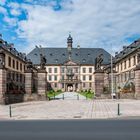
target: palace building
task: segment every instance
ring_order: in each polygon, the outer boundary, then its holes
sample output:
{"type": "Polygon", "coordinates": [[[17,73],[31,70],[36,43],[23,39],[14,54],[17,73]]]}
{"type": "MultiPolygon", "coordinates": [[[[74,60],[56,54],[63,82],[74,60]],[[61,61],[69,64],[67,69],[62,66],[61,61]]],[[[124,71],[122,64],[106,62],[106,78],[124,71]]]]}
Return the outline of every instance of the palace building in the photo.
{"type": "Polygon", "coordinates": [[[70,34],[67,39],[67,47],[57,48],[49,48],[35,47],[31,52],[27,54],[19,52],[15,49],[13,44],[9,43],[2,38],[2,35],[0,35],[0,103],[11,103],[24,101],[31,100],[32,95],[37,95],[36,100],[42,99],[42,96],[50,90],[74,91],[78,92],[79,91],[91,90],[94,91],[96,97],[105,97],[110,98],[113,92],[118,98],[133,98],[140,99],[140,39],[135,41],[128,46],[124,46],[122,52],[116,52],[113,58],[108,52],[101,48],[81,48],[78,44],[77,48],[73,46],[73,39],[70,34]],[[112,63],[110,62],[112,57],[112,63]]]}
{"type": "MultiPolygon", "coordinates": [[[[13,44],[11,44],[6,41],[2,39],[2,35],[0,35],[0,101],[2,101],[2,98],[9,100],[5,97],[13,98],[15,96],[19,95],[21,98],[22,101],[22,96],[25,91],[25,72],[24,74],[25,69],[26,59],[26,55],[23,53],[19,52],[15,49],[13,44]]],[[[6,102],[8,102],[7,100],[6,102]]]]}
{"type": "Polygon", "coordinates": [[[57,90],[57,89],[61,89],[64,91],[74,91],[87,90],[92,89],[90,90],[94,91],[94,87],[95,81],[94,82],[95,63],[95,59],[98,55],[102,54],[104,59],[102,65],[107,65],[110,61],[110,55],[108,52],[101,48],[80,48],[80,46],[74,47],[73,46],[73,40],[70,34],[67,40],[67,47],[65,48],[39,48],[37,47],[30,52],[27,56],[27,58],[31,60],[36,67],[40,67],[40,53],[43,53],[47,60],[46,66],[47,76],[47,83],[48,81],[47,88],[48,90],[52,89],[57,90]]]}

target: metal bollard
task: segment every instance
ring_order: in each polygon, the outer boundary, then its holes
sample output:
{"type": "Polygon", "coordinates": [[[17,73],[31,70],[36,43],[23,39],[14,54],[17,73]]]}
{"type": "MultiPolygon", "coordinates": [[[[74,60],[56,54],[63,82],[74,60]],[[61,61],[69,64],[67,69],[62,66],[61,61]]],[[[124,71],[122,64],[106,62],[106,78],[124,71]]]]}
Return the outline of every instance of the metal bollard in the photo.
{"type": "Polygon", "coordinates": [[[118,102],[118,117],[120,114],[120,104],[118,102]]]}
{"type": "Polygon", "coordinates": [[[54,100],[55,98],[55,92],[54,94],[54,100]]]}
{"type": "Polygon", "coordinates": [[[12,109],[10,104],[9,109],[9,115],[11,119],[12,116],[12,109]]]}
{"type": "Polygon", "coordinates": [[[63,101],[64,99],[64,93],[63,95],[63,101]]]}
{"type": "Polygon", "coordinates": [[[77,93],[77,100],[79,100],[79,95],[77,93]]]}
{"type": "Polygon", "coordinates": [[[87,93],[86,95],[86,101],[87,99],[87,93]]]}

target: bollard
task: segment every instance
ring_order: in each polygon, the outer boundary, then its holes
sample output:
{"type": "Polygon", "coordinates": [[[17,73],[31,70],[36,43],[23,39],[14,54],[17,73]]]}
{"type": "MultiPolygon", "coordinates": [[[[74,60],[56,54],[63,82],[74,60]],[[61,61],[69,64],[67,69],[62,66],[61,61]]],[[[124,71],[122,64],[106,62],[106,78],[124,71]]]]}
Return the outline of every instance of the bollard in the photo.
{"type": "Polygon", "coordinates": [[[54,100],[55,98],[55,92],[54,94],[54,100]]]}
{"type": "Polygon", "coordinates": [[[12,109],[10,104],[9,109],[9,115],[11,119],[12,115],[12,110],[10,109],[12,109]]]}
{"type": "Polygon", "coordinates": [[[63,95],[63,101],[64,99],[64,93],[63,95]]]}
{"type": "Polygon", "coordinates": [[[87,99],[87,93],[86,95],[86,101],[87,99]]]}
{"type": "Polygon", "coordinates": [[[118,117],[120,114],[120,104],[118,102],[118,117]]]}
{"type": "Polygon", "coordinates": [[[79,95],[77,93],[77,100],[79,100],[79,95]]]}

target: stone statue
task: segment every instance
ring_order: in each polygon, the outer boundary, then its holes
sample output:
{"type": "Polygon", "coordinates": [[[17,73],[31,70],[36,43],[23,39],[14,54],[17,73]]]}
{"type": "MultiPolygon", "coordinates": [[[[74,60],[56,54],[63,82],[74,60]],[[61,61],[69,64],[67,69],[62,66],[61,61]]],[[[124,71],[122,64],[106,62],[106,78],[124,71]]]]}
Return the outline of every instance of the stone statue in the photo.
{"type": "Polygon", "coordinates": [[[95,70],[101,70],[101,66],[103,61],[103,57],[102,59],[103,54],[100,54],[99,56],[95,58],[95,70]]]}
{"type": "Polygon", "coordinates": [[[31,70],[33,68],[33,64],[32,64],[31,60],[28,60],[27,65],[26,63],[27,67],[27,70],[31,70]]]}
{"type": "Polygon", "coordinates": [[[41,53],[40,56],[40,69],[43,69],[44,71],[46,63],[47,61],[45,57],[45,55],[44,57],[41,53]]]}

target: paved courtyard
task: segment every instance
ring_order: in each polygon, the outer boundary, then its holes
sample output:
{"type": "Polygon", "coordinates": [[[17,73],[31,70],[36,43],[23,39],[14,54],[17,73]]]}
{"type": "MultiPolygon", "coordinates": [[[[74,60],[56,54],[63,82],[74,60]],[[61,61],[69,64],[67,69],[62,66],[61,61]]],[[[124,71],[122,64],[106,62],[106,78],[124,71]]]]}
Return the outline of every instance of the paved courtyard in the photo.
{"type": "Polygon", "coordinates": [[[63,101],[61,93],[57,98],[61,98],[58,100],[45,101],[31,102],[27,102],[23,103],[15,104],[12,105],[12,118],[9,117],[9,105],[0,105],[0,119],[17,119],[15,120],[22,119],[97,119],[116,118],[125,117],[136,116],[140,117],[140,100],[130,100],[126,99],[116,100],[109,99],[95,100],[86,100],[86,98],[82,96],[79,96],[79,100],[77,100],[77,93],[68,93],[70,92],[64,93],[65,97],[63,101]],[[117,114],[117,110],[118,102],[120,105],[120,111],[121,115],[119,117],[117,114]]]}

